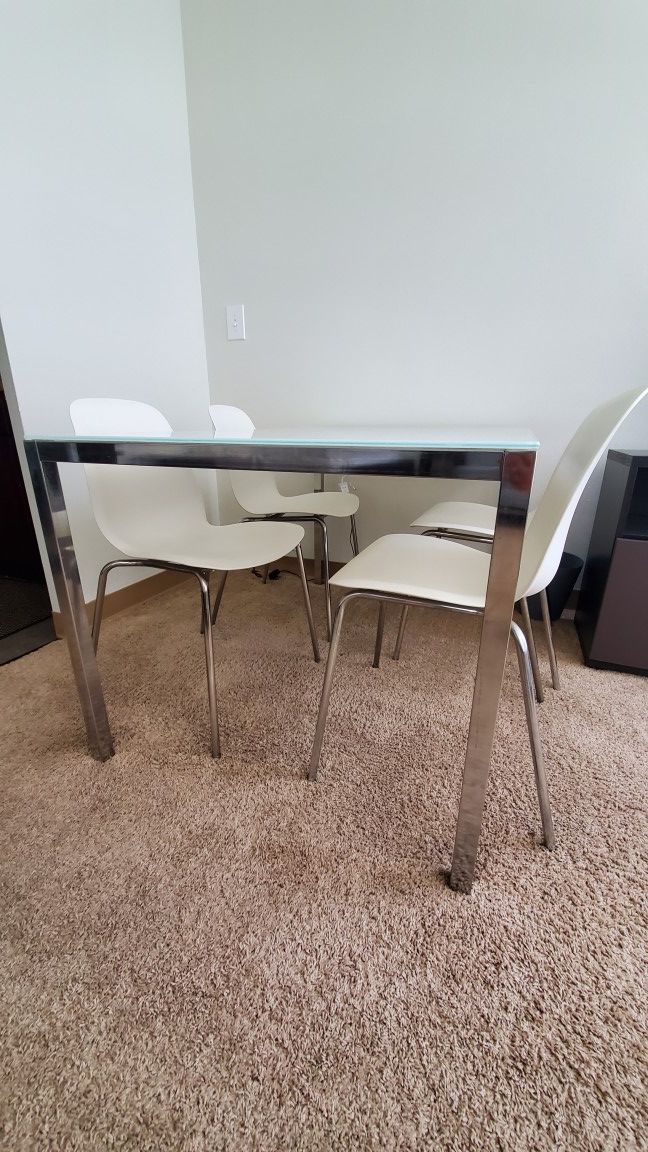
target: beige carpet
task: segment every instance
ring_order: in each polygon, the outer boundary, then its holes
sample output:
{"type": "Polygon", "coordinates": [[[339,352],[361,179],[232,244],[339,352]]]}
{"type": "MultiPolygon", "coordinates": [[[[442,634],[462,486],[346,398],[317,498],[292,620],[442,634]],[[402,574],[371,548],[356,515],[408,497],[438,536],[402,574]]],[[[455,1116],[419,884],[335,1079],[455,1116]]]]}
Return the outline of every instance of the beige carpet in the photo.
{"type": "MultiPolygon", "coordinates": [[[[475,620],[415,612],[401,663],[370,669],[375,607],[353,611],[342,649],[320,782],[309,786],[303,775],[323,670],[311,661],[298,583],[291,575],[265,587],[244,573],[226,589],[218,631],[217,658],[224,753],[220,763],[209,758],[205,686],[195,591],[188,583],[105,623],[100,658],[118,754],[103,766],[88,757],[64,646],[58,643],[1,670],[3,787],[2,1138],[6,1149],[285,1149],[628,1150],[648,1147],[645,1008],[647,680],[584,669],[571,625],[557,626],[564,689],[549,694],[540,715],[560,847],[551,855],[538,846],[540,828],[514,656],[509,661],[476,881],[471,897],[452,894],[443,879],[451,854],[475,653],[475,620]]],[[[320,635],[323,631],[321,589],[315,589],[320,635]]]]}

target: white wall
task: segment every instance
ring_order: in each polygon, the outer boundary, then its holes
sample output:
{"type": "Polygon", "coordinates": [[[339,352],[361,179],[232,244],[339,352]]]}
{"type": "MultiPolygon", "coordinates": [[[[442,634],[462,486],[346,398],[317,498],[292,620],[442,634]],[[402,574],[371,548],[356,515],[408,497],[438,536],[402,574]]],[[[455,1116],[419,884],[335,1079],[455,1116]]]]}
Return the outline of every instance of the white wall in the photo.
{"type": "MultiPolygon", "coordinates": [[[[177,0],[30,0],[3,3],[0,40],[0,109],[2,172],[0,183],[0,308],[20,416],[27,435],[71,431],[68,411],[71,400],[82,395],[114,395],[145,400],[164,410],[174,427],[195,429],[205,424],[208,391],[190,166],[180,15],[177,0]]],[[[67,476],[66,491],[86,599],[94,598],[98,567],[114,554],[93,523],[83,479],[76,468],[67,476]]],[[[143,574],[115,573],[112,588],[143,574]]]]}
{"type": "MultiPolygon", "coordinates": [[[[541,486],[582,415],[600,399],[648,380],[648,86],[645,79],[648,8],[643,0],[488,0],[475,4],[443,0],[182,0],[192,159],[212,399],[241,404],[260,424],[285,421],[484,422],[532,425],[543,443],[537,478],[541,486]],[[226,342],[224,305],[241,302],[246,305],[247,341],[226,342]]],[[[441,490],[433,484],[361,480],[361,541],[403,525],[441,490]]],[[[630,447],[648,444],[648,411],[645,405],[616,441],[630,447]]],[[[586,549],[596,483],[572,530],[571,544],[586,549]]],[[[340,533],[336,553],[346,554],[340,533]]]]}

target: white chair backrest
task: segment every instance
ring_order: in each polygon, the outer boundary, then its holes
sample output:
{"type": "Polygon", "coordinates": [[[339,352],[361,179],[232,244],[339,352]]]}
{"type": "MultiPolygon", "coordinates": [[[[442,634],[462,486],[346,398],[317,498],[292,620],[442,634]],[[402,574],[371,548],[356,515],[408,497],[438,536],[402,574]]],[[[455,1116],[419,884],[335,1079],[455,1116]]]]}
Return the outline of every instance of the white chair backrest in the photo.
{"type": "Polygon", "coordinates": [[[526,531],[517,592],[518,598],[535,594],[548,586],[557,571],[571,521],[582,493],[597,464],[620,426],[629,414],[648,393],[648,387],[620,394],[596,408],[581,425],[566,448],[551,477],[526,531]]]}
{"type": "Polygon", "coordinates": [[[106,437],[121,435],[164,437],[172,435],[172,428],[162,413],[151,405],[138,401],[113,398],[85,398],[74,400],[70,406],[70,414],[76,435],[90,437],[106,437]]]}
{"type": "MultiPolygon", "coordinates": [[[[94,515],[102,533],[121,551],[138,556],[146,555],[145,548],[146,540],[173,530],[173,525],[204,525],[206,517],[200,489],[191,470],[168,467],[150,467],[92,464],[85,467],[94,515]]],[[[165,437],[172,435],[172,429],[165,417],[153,406],[136,401],[107,398],[85,398],[74,401],[70,407],[71,419],[76,435],[91,437],[132,436],[165,437]]]]}
{"type": "Polygon", "coordinates": [[[216,434],[224,438],[241,439],[249,438],[253,435],[255,428],[253,421],[242,409],[230,405],[210,404],[209,409],[210,415],[216,434]]]}
{"type": "MultiPolygon", "coordinates": [[[[247,471],[231,470],[229,474],[230,482],[236,499],[243,509],[254,515],[265,515],[271,513],[276,507],[277,498],[281,495],[277,486],[274,473],[261,471],[247,471]]],[[[241,409],[236,406],[212,404],[209,409],[216,436],[233,439],[250,439],[255,431],[255,426],[250,417],[241,409]]]]}

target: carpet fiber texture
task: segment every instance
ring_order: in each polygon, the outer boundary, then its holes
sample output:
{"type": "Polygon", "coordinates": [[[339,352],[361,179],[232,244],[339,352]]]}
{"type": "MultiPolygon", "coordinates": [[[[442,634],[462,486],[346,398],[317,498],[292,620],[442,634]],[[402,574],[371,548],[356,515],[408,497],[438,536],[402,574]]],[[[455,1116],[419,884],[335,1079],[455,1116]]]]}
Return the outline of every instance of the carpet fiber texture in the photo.
{"type": "MultiPolygon", "coordinates": [[[[365,604],[348,611],[319,782],[310,786],[304,777],[324,667],[312,662],[298,583],[290,575],[264,587],[248,573],[232,578],[223,598],[216,643],[223,758],[209,757],[206,691],[196,591],[190,582],[104,622],[100,659],[117,755],[103,766],[88,756],[64,644],[53,645],[0,670],[3,791],[1,1025],[2,1147],[7,1149],[262,1150],[436,1149],[440,1150],[631,1150],[648,1148],[646,1089],[646,862],[647,680],[583,668],[572,625],[556,626],[562,685],[539,710],[559,846],[553,855],[543,848],[515,656],[509,654],[475,885],[468,898],[449,891],[445,877],[451,858],[478,636],[478,621],[437,612],[414,611],[400,665],[388,659],[397,619],[389,616],[382,668],[370,668],[377,608],[365,604]]],[[[321,588],[314,588],[319,634],[324,635],[321,588]]]]}

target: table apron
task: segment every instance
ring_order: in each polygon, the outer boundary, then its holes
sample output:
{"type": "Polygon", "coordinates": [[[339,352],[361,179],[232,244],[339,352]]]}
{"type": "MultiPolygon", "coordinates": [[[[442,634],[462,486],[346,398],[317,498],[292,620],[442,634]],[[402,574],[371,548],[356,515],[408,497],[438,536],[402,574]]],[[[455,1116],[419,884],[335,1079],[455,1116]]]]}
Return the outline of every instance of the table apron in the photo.
{"type": "Polygon", "coordinates": [[[159,443],[91,441],[81,442],[39,440],[35,442],[40,460],[60,463],[187,467],[194,468],[361,475],[371,475],[500,481],[503,461],[510,449],[477,449],[385,447],[369,445],[279,445],[257,444],[253,441],[245,444],[159,443]]]}

